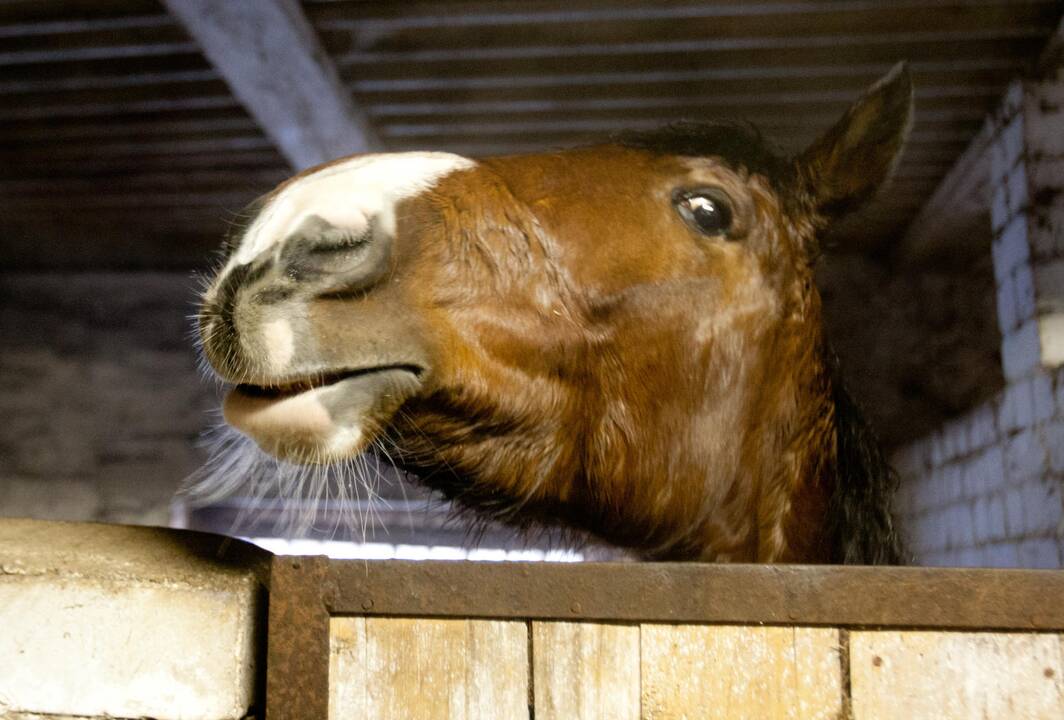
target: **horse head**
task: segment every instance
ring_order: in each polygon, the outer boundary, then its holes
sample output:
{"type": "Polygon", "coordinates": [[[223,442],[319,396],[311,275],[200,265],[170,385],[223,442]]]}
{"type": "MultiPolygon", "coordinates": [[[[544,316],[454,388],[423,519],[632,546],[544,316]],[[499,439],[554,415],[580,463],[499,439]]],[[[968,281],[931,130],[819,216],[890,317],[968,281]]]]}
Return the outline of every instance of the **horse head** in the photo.
{"type": "Polygon", "coordinates": [[[199,325],[204,355],[220,377],[233,385],[224,403],[225,419],[268,453],[297,464],[336,464],[375,447],[460,504],[519,523],[544,521],[579,528],[654,558],[779,561],[878,560],[895,558],[881,492],[866,515],[886,525],[865,551],[855,552],[854,508],[839,500],[865,491],[847,487],[840,393],[822,328],[821,301],[812,276],[820,238],[831,221],[870,198],[890,174],[911,123],[912,88],[907,71],[899,66],[860,97],[828,132],[797,157],[778,156],[744,125],[680,125],[565,151],[476,159],[441,153],[372,154],[341,159],[299,174],[259,200],[227,243],[223,264],[203,297],[199,325]]]}

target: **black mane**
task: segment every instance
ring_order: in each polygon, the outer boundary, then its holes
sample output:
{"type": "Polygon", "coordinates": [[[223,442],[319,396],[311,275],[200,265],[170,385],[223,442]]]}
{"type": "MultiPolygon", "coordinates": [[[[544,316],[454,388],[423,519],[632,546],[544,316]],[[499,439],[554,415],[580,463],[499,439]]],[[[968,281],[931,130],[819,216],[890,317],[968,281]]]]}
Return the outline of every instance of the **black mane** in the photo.
{"type": "Polygon", "coordinates": [[[649,131],[635,131],[620,133],[613,140],[621,146],[642,150],[656,154],[698,157],[718,157],[735,169],[744,168],[750,172],[766,177],[778,192],[786,190],[793,186],[794,166],[771,146],[757,128],[747,123],[730,122],[710,123],[679,122],[649,131]]]}
{"type": "Polygon", "coordinates": [[[830,562],[837,564],[894,565],[905,564],[907,557],[892,518],[892,500],[898,486],[898,476],[883,456],[874,432],[846,390],[837,370],[837,362],[832,382],[837,444],[837,461],[828,509],[828,527],[827,538],[830,545],[830,562]]]}

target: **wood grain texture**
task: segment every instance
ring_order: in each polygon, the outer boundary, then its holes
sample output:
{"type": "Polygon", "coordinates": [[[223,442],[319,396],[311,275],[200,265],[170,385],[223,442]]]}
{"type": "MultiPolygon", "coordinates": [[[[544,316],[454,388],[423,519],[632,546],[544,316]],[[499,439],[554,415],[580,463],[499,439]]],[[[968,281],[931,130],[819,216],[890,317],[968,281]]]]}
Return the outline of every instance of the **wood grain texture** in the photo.
{"type": "Polygon", "coordinates": [[[641,638],[642,658],[642,717],[648,719],[691,720],[707,718],[764,720],[775,719],[834,719],[843,711],[841,665],[839,655],[839,632],[835,629],[791,627],[643,625],[641,638]]]}
{"type": "Polygon", "coordinates": [[[1064,670],[1061,635],[1049,634],[870,631],[850,633],[852,707],[855,719],[904,720],[963,718],[1058,719],[1064,717],[1064,670]]]}
{"type": "Polygon", "coordinates": [[[637,625],[553,622],[534,622],[533,627],[533,672],[534,702],[537,720],[565,720],[571,718],[586,720],[623,720],[640,718],[640,631],[637,625]]]}
{"type": "Polygon", "coordinates": [[[528,718],[528,651],[526,623],[471,620],[430,620],[395,618],[334,618],[331,625],[330,718],[468,720],[493,717],[502,720],[523,720],[528,718]]]}

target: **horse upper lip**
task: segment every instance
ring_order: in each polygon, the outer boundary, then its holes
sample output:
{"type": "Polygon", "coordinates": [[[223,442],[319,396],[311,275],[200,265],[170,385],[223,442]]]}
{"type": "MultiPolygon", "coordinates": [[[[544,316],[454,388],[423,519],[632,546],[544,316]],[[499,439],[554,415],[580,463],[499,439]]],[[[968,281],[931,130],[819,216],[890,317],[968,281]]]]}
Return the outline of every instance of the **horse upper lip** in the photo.
{"type": "Polygon", "coordinates": [[[393,370],[405,371],[417,376],[422,374],[424,368],[411,364],[397,363],[317,372],[299,376],[295,376],[256,383],[241,383],[236,386],[237,391],[247,395],[266,398],[290,396],[337,383],[350,378],[393,370]]]}

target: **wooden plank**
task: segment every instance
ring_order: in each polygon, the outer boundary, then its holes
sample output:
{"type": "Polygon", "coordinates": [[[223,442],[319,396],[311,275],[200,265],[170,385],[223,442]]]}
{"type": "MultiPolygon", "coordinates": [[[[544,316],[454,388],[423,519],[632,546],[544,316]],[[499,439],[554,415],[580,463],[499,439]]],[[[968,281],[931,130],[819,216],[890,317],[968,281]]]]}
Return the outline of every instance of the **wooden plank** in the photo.
{"type": "Polygon", "coordinates": [[[843,713],[843,683],[838,630],[832,628],[666,625],[642,625],[642,717],[651,720],[658,718],[782,719],[833,720],[843,713]]]}
{"type": "Polygon", "coordinates": [[[855,631],[850,634],[851,697],[855,720],[907,720],[961,718],[1022,718],[1032,720],[1064,718],[1064,661],[1062,657],[1062,636],[1054,634],[913,632],[906,631],[855,631]]]}
{"type": "Polygon", "coordinates": [[[330,582],[337,588],[328,601],[332,613],[430,617],[490,617],[540,620],[797,625],[854,626],[1064,631],[1064,604],[1045,601],[1064,596],[1064,573],[1055,570],[724,564],[666,562],[644,563],[584,562],[579,564],[512,562],[494,564],[402,561],[370,562],[337,560],[330,563],[330,582]]]}
{"type": "Polygon", "coordinates": [[[614,720],[637,719],[640,715],[640,648],[639,627],[635,625],[553,622],[534,622],[532,626],[534,706],[537,720],[567,720],[572,717],[587,720],[614,720]]]}
{"type": "Polygon", "coordinates": [[[296,0],[229,0],[223,4],[212,0],[164,0],[165,4],[199,43],[208,58],[226,80],[235,94],[295,168],[300,169],[343,155],[371,150],[381,146],[368,121],[341,85],[337,74],[296,0]]]}
{"type": "Polygon", "coordinates": [[[328,715],[329,719],[354,718],[371,718],[367,702],[367,680],[363,677],[369,667],[367,658],[368,646],[366,634],[366,617],[335,617],[330,620],[329,649],[330,653],[329,676],[329,700],[328,715]]]}
{"type": "Polygon", "coordinates": [[[434,620],[399,618],[355,618],[335,618],[331,621],[329,718],[460,720],[491,717],[506,720],[528,719],[528,681],[529,671],[527,625],[522,622],[502,622],[482,620],[434,620]]]}

